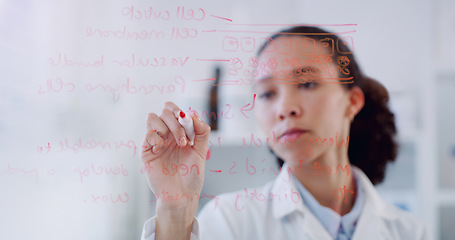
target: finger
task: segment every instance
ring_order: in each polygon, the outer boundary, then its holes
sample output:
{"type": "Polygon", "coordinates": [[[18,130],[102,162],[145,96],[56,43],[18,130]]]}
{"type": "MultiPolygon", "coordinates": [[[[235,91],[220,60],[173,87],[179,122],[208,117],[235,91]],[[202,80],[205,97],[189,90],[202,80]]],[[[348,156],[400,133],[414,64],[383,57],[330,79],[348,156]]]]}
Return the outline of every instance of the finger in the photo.
{"type": "Polygon", "coordinates": [[[205,159],[207,153],[209,137],[211,129],[209,125],[205,123],[198,117],[196,113],[193,113],[192,117],[195,134],[194,145],[193,147],[199,152],[204,159],[205,159]]]}
{"type": "Polygon", "coordinates": [[[164,139],[159,136],[156,131],[152,130],[147,130],[145,138],[143,143],[142,150],[143,153],[149,153],[153,155],[159,154],[161,150],[165,147],[164,139]]]}
{"type": "Polygon", "coordinates": [[[182,126],[178,121],[174,114],[170,109],[166,108],[164,108],[162,112],[161,118],[169,129],[172,134],[176,140],[177,144],[182,147],[186,146],[188,142],[184,129],[182,126]]]}
{"type": "MultiPolygon", "coordinates": [[[[169,109],[174,115],[178,122],[179,116],[179,115],[182,116],[182,115],[184,116],[185,114],[177,105],[172,102],[166,102],[165,104],[165,108],[169,109]]],[[[186,138],[179,138],[181,143],[182,141],[183,143],[184,144],[180,146],[185,146],[187,143],[187,141],[191,141],[192,140],[194,141],[194,137],[193,139],[190,139],[190,136],[186,135],[186,132],[185,135],[186,138]]],[[[186,131],[185,128],[183,128],[184,132],[186,131]]],[[[180,125],[178,126],[183,126],[179,123],[180,125]]],[[[192,143],[194,144],[194,142],[192,143]]]]}
{"type": "Polygon", "coordinates": [[[177,120],[179,116],[179,114],[181,110],[177,105],[172,102],[166,102],[164,106],[164,108],[169,109],[174,115],[177,120]]]}
{"type": "Polygon", "coordinates": [[[147,130],[157,131],[155,132],[164,139],[167,139],[168,135],[170,131],[168,127],[166,125],[161,118],[154,113],[149,113],[147,117],[146,126],[147,124],[147,130]]]}

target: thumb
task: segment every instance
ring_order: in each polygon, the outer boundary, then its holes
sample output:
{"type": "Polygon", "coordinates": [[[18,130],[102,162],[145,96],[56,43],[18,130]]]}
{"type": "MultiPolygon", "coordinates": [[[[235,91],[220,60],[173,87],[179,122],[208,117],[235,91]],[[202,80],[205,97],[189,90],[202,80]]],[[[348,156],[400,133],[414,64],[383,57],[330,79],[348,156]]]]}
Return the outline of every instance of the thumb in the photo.
{"type": "Polygon", "coordinates": [[[211,129],[209,125],[205,123],[198,117],[196,113],[193,113],[191,117],[192,117],[194,130],[195,131],[195,135],[193,148],[202,155],[204,160],[205,158],[207,153],[209,137],[211,129]]]}

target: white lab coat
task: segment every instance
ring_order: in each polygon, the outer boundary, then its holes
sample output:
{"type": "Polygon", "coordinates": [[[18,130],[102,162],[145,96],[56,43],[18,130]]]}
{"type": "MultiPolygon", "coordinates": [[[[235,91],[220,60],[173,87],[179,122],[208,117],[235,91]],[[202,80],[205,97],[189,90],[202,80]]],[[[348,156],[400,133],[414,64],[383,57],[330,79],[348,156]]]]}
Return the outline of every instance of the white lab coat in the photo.
{"type": "MultiPolygon", "coordinates": [[[[285,165],[277,179],[258,189],[245,189],[238,192],[223,194],[208,203],[201,212],[193,226],[192,239],[207,240],[239,240],[243,239],[268,240],[287,239],[292,240],[302,239],[331,240],[331,237],[324,227],[304,204],[289,174],[285,165]]],[[[386,240],[396,239],[413,240],[431,239],[424,223],[412,215],[401,210],[381,199],[368,177],[358,168],[353,166],[353,170],[364,188],[365,204],[353,235],[353,240],[377,239],[386,240]]],[[[154,221],[150,221],[144,225],[143,239],[151,239],[154,231],[154,221]]]]}

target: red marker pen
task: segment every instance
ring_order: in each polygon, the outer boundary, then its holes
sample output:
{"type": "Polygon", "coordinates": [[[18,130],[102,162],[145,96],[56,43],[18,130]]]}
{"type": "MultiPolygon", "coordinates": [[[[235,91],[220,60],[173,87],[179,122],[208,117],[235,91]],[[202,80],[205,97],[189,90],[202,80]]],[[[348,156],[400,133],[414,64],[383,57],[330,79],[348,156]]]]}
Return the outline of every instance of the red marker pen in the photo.
{"type": "Polygon", "coordinates": [[[178,120],[180,124],[181,124],[185,131],[186,135],[190,141],[189,142],[192,147],[194,144],[195,133],[194,130],[192,118],[188,116],[182,111],[180,111],[178,120]]]}

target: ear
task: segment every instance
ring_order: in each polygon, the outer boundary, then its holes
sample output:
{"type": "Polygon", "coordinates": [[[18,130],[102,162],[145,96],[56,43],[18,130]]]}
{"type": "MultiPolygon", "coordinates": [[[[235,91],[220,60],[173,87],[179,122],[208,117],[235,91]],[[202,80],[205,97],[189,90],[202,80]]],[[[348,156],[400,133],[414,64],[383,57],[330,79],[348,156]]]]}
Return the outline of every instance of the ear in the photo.
{"type": "Polygon", "coordinates": [[[365,99],[363,91],[357,86],[353,86],[349,91],[349,105],[346,113],[349,118],[352,119],[358,114],[363,107],[365,103],[365,99]]]}

